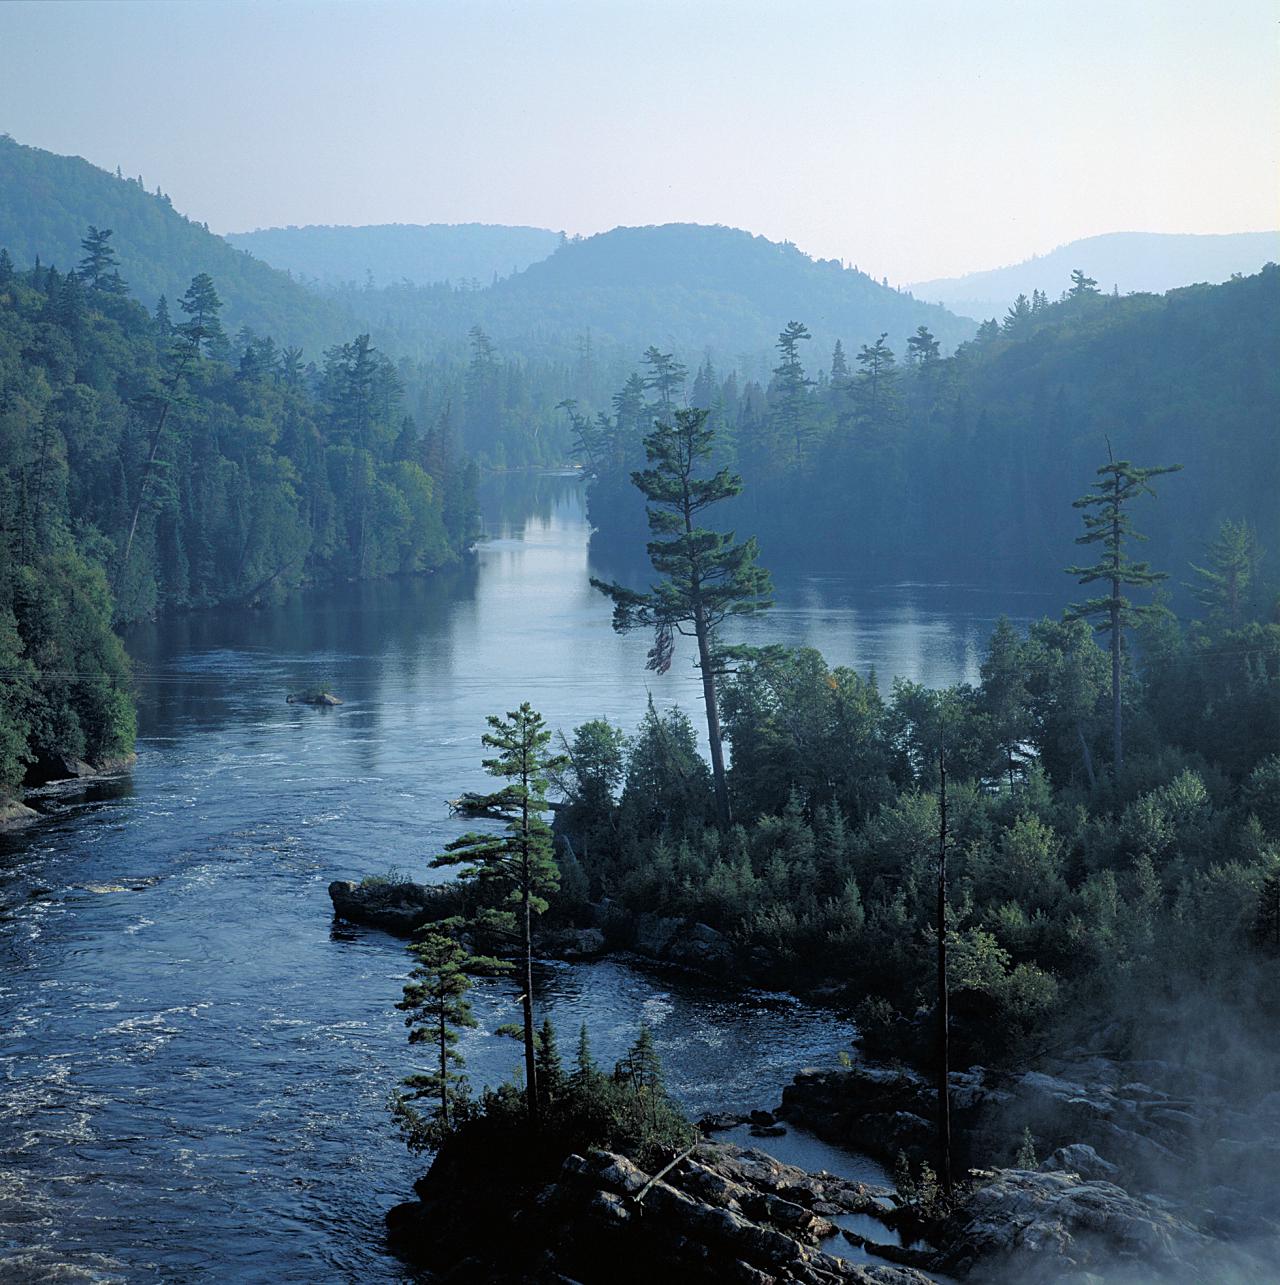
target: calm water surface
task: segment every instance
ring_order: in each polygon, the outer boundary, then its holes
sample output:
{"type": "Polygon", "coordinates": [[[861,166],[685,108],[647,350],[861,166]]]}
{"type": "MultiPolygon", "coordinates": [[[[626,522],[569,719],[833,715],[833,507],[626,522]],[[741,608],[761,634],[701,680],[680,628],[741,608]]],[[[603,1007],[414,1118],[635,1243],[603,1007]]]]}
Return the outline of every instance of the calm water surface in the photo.
{"type": "MultiPolygon", "coordinates": [[[[407,1155],[385,1116],[387,1090],[414,1066],[395,1004],[407,970],[403,945],[379,933],[334,926],[325,885],[395,868],[421,876],[426,858],[459,830],[443,800],[485,782],[478,765],[483,718],[527,699],[564,730],[599,714],[633,728],[647,699],[682,703],[696,716],[699,684],[683,659],[662,678],[643,671],[646,640],[611,633],[608,604],[588,587],[587,532],[577,483],[565,478],[521,478],[493,487],[485,497],[489,538],[468,567],[435,577],[305,595],[274,611],[209,613],[166,622],[132,635],[140,699],[139,763],[130,780],[39,800],[50,819],[0,847],[0,1280],[31,1278],[57,1263],[73,1270],[58,1279],[292,1281],[401,1279],[381,1245],[382,1212],[407,1194],[423,1163],[407,1155]],[[287,690],[323,679],[346,698],[340,710],[312,710],[284,704],[287,690]]],[[[567,1046],[586,1020],[602,1062],[623,1051],[642,1017],[654,1026],[673,1088],[692,1111],[772,1105],[797,1068],[831,1059],[848,1041],[847,1019],[779,995],[732,994],[616,961],[543,970],[541,995],[567,1046]]],[[[1057,604],[934,585],[859,586],[813,579],[781,589],[778,609],[746,635],[819,645],[832,661],[938,683],[975,677],[983,640],[1001,610],[1020,620],[1057,604]]],[[[502,1077],[516,1066],[516,1046],[473,1031],[463,1044],[473,1079],[502,1077]]],[[[776,1147],[782,1157],[878,1179],[876,1167],[797,1136],[776,1147]]],[[[483,986],[476,1006],[487,1027],[513,1015],[508,983],[483,986]]]]}

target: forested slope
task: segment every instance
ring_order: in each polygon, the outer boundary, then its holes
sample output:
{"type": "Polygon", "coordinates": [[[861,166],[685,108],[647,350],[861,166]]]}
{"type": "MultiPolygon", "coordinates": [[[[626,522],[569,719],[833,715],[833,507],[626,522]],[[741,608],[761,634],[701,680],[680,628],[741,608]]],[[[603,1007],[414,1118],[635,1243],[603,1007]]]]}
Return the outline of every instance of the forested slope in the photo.
{"type": "Polygon", "coordinates": [[[553,253],[560,241],[560,234],[543,228],[472,223],[415,225],[401,223],[352,227],[321,225],[278,227],[226,235],[231,244],[278,268],[325,285],[352,284],[382,286],[405,281],[422,286],[447,281],[474,289],[521,270],[553,253]]]}
{"type": "Polygon", "coordinates": [[[396,370],[362,336],[328,351],[322,367],[304,366],[299,352],[243,331],[230,341],[221,328],[218,289],[207,275],[196,276],[173,311],[151,314],[123,291],[108,237],[88,237],[81,271],[15,270],[7,252],[0,252],[0,674],[5,682],[0,717],[0,796],[17,788],[28,765],[68,754],[91,761],[127,749],[133,735],[126,660],[111,627],[170,609],[268,601],[303,583],[382,576],[436,567],[454,559],[473,537],[474,473],[444,430],[421,433],[403,413],[396,370]]]}
{"type": "Polygon", "coordinates": [[[324,348],[350,337],[355,328],[335,300],[318,296],[278,270],[233,247],[202,224],[177,213],[164,193],[147,191],[140,179],[112,175],[84,160],[21,145],[7,135],[0,135],[0,241],[20,270],[32,266],[36,258],[65,272],[81,260],[80,242],[88,225],[112,230],[122,276],[135,296],[150,309],[163,293],[172,305],[194,276],[203,272],[212,276],[227,299],[226,324],[234,328],[244,324],[285,344],[301,345],[312,359],[324,348]]]}
{"type": "MultiPolygon", "coordinates": [[[[926,334],[916,334],[905,351],[874,344],[835,359],[814,383],[806,376],[806,341],[793,341],[766,388],[700,373],[689,398],[709,408],[725,455],[745,476],[748,490],[725,520],[759,536],[764,560],[775,569],[944,577],[963,581],[1054,582],[1072,556],[1078,518],[1071,506],[1112,448],[1118,458],[1186,466],[1163,490],[1176,497],[1178,520],[1156,525],[1144,556],[1172,572],[1175,587],[1224,519],[1249,521],[1273,559],[1280,548],[1280,455],[1275,436],[1280,417],[1280,271],[1273,264],[1252,277],[1154,295],[1112,298],[1083,283],[1062,303],[1022,299],[950,358],[943,357],[926,334]]],[[[614,414],[592,428],[592,514],[603,546],[636,547],[643,541],[643,514],[627,478],[640,459],[639,434],[661,407],[650,390],[647,404],[621,399],[614,414]]]]}
{"type": "Polygon", "coordinates": [[[339,296],[369,324],[407,354],[418,355],[427,336],[433,343],[450,334],[459,342],[472,325],[481,325],[499,346],[529,358],[562,359],[574,352],[578,338],[590,334],[598,356],[610,361],[619,354],[629,360],[653,343],[693,363],[709,352],[721,366],[739,362],[766,367],[776,331],[791,317],[804,317],[824,347],[841,336],[847,344],[873,340],[883,332],[899,343],[919,325],[928,324],[947,350],[972,336],[974,323],[874,281],[869,275],[832,261],[814,260],[789,243],[776,243],[738,229],[673,223],[655,227],[621,227],[593,237],[568,241],[549,257],[488,288],[473,290],[396,286],[380,291],[351,290],[339,296]]]}

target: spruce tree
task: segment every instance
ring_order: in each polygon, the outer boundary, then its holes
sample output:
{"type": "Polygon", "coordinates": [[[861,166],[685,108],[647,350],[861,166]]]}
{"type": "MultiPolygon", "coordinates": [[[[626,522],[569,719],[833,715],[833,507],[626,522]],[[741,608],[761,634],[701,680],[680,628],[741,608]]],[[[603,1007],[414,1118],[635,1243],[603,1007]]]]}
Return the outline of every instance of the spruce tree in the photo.
{"type": "Polygon", "coordinates": [[[405,1122],[411,1145],[423,1145],[448,1133],[454,1121],[455,1105],[466,1093],[459,1070],[466,1062],[456,1048],[460,1030],[478,1027],[467,997],[473,974],[493,974],[511,967],[503,961],[471,954],[452,936],[439,926],[430,926],[409,948],[417,961],[397,1008],[405,1012],[410,1044],[430,1043],[436,1063],[431,1071],[408,1076],[402,1081],[407,1091],[397,1098],[397,1110],[405,1122]],[[424,1129],[417,1113],[405,1110],[405,1103],[426,1098],[434,1100],[433,1123],[424,1129]]]}
{"type": "Polygon", "coordinates": [[[1212,621],[1232,629],[1239,628],[1258,567],[1263,555],[1252,527],[1247,521],[1236,522],[1228,519],[1222,522],[1215,537],[1208,547],[1205,566],[1191,564],[1200,579],[1189,586],[1198,602],[1208,610],[1212,621]]]}
{"type": "Polygon", "coordinates": [[[718,813],[722,825],[729,826],[731,820],[717,698],[717,680],[724,660],[717,643],[719,627],[730,617],[759,613],[772,605],[769,573],[757,565],[758,548],[754,537],[738,544],[732,534],[713,531],[699,525],[704,510],[741,492],[741,479],[724,467],[711,477],[702,476],[715,438],[703,409],[677,410],[673,424],[658,422],[644,442],[650,468],[632,473],[632,481],[646,497],[649,525],[656,538],[646,545],[654,569],[665,578],[641,594],[620,584],[592,579],[591,583],[614,602],[613,626],[619,633],[641,628],[655,631],[646,667],[662,674],[671,667],[676,635],[693,636],[698,651],[718,813]]]}
{"type": "Polygon", "coordinates": [[[1101,560],[1091,566],[1073,566],[1066,569],[1083,585],[1102,580],[1110,584],[1110,593],[1072,606],[1067,614],[1068,620],[1102,616],[1096,630],[1110,635],[1113,754],[1116,771],[1123,766],[1122,686],[1122,630],[1156,615],[1162,609],[1149,605],[1135,605],[1122,593],[1123,587],[1149,587],[1167,578],[1165,573],[1153,571],[1148,563],[1131,559],[1125,550],[1126,542],[1146,539],[1133,529],[1128,507],[1139,495],[1156,495],[1149,483],[1151,478],[1180,470],[1182,466],[1138,467],[1125,460],[1115,460],[1108,445],[1109,462],[1097,469],[1098,480],[1089,493],[1073,502],[1073,507],[1083,510],[1084,535],[1077,537],[1076,544],[1103,544],[1101,560]]]}
{"type": "Polygon", "coordinates": [[[519,947],[522,1015],[520,1031],[524,1047],[527,1107],[530,1120],[536,1125],[539,1116],[532,962],[532,917],[548,909],[547,898],[557,890],[560,876],[554,859],[551,829],[544,818],[550,773],[564,769],[568,760],[547,751],[552,735],[540,715],[526,702],[503,718],[491,715],[482,743],[499,752],[482,762],[487,772],[508,782],[499,790],[480,801],[480,810],[506,819],[503,833],[468,833],[448,845],[445,853],[433,860],[432,867],[464,866],[459,875],[504,898],[507,907],[489,912],[483,919],[484,927],[515,939],[519,947]]]}
{"type": "Polygon", "coordinates": [[[92,291],[125,295],[128,288],[118,272],[118,257],[109,242],[113,234],[111,229],[99,229],[90,225],[87,235],[81,242],[85,255],[78,267],[78,273],[92,291]]]}
{"type": "Polygon", "coordinates": [[[791,445],[794,451],[793,463],[798,467],[803,463],[805,441],[812,428],[808,402],[813,381],[806,376],[798,351],[799,342],[810,339],[810,333],[802,322],[790,321],[781,331],[776,345],[781,355],[781,362],[773,371],[774,378],[770,390],[776,438],[791,445]]]}

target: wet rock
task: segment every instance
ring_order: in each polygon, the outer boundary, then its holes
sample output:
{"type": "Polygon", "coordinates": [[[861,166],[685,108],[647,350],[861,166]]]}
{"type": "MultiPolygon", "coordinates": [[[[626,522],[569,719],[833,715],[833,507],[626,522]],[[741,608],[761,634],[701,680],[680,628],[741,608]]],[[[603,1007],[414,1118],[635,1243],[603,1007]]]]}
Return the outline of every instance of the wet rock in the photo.
{"type": "Polygon", "coordinates": [[[1116,1181],[1120,1173],[1119,1167],[1103,1159],[1090,1145],[1077,1143],[1056,1149],[1040,1166],[1041,1171],[1074,1173],[1086,1180],[1116,1181]]]}
{"type": "Polygon", "coordinates": [[[981,1263],[980,1278],[993,1278],[1000,1274],[1029,1285],[1059,1281],[1073,1273],[1128,1267],[1143,1274],[1140,1279],[1212,1279],[1199,1273],[1214,1252],[1214,1243],[1186,1223],[1105,1181],[1086,1181],[1076,1173],[999,1170],[982,1173],[980,1182],[946,1223],[938,1265],[943,1269],[967,1274],[981,1263]]]}
{"type": "Polygon", "coordinates": [[[568,961],[584,960],[598,957],[607,951],[607,942],[604,934],[599,928],[589,927],[544,931],[537,934],[536,948],[539,954],[568,961]]]}
{"type": "Polygon", "coordinates": [[[751,1136],[765,1138],[785,1136],[787,1130],[785,1125],[775,1123],[766,1125],[755,1124],[750,1130],[751,1136]]]}
{"type": "Polygon", "coordinates": [[[405,881],[374,879],[357,884],[349,881],[335,881],[329,884],[328,891],[336,915],[346,921],[378,928],[402,936],[409,936],[425,925],[456,913],[460,909],[456,890],[446,885],[426,885],[405,881]]]}
{"type": "Polygon", "coordinates": [[[303,704],[316,707],[330,707],[339,706],[344,703],[341,698],[326,690],[309,690],[290,693],[286,698],[286,703],[293,704],[303,704]]]}
{"type": "MultiPolygon", "coordinates": [[[[839,1211],[874,1199],[869,1190],[822,1174],[807,1174],[756,1151],[705,1143],[657,1181],[625,1156],[602,1151],[566,1156],[552,1180],[534,1193],[503,1202],[499,1193],[470,1191],[460,1177],[469,1161],[464,1154],[436,1160],[441,1169],[417,1184],[422,1200],[397,1207],[386,1220],[392,1241],[399,1251],[454,1280],[572,1280],[587,1285],[636,1285],[664,1279],[698,1285],[726,1282],[880,1285],[927,1285],[931,1278],[908,1267],[849,1262],[824,1253],[819,1244],[835,1236],[837,1229],[814,1205],[839,1211]]],[[[472,1178],[483,1180],[483,1166],[472,1178]]]]}
{"type": "Polygon", "coordinates": [[[705,1134],[731,1130],[747,1122],[747,1118],[741,1115],[730,1113],[713,1113],[703,1116],[698,1122],[698,1128],[705,1134]]]}
{"type": "Polygon", "coordinates": [[[15,800],[0,801],[0,831],[19,828],[29,824],[38,819],[39,815],[36,811],[15,800]]]}

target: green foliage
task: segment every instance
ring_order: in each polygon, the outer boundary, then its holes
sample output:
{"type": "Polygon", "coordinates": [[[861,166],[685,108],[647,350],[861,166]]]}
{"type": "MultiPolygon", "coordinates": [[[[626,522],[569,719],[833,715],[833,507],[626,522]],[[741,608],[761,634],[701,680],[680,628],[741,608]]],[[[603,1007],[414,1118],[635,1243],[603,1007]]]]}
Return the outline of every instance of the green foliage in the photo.
{"type": "Polygon", "coordinates": [[[1237,1006],[1255,1003],[1238,979],[1279,953],[1280,761],[1273,748],[1280,719],[1280,627],[1251,623],[1224,635],[1166,624],[1160,646],[1145,646],[1130,678],[1131,749],[1123,774],[1090,778],[1086,764],[1105,740],[1108,664],[1086,621],[1039,621],[1023,635],[1001,625],[990,639],[981,686],[938,693],[900,682],[887,702],[868,681],[828,667],[814,651],[768,648],[744,657],[723,690],[722,709],[734,756],[729,781],[740,823],[726,831],[707,825],[705,765],[700,768],[702,808],[689,807],[677,786],[701,767],[687,719],[650,710],[628,746],[621,804],[606,789],[565,823],[594,898],[608,897],[618,922],[645,910],[701,922],[727,934],[752,978],[773,986],[839,981],[851,997],[874,996],[857,1013],[867,1045],[900,1054],[913,1048],[911,1015],[932,991],[936,937],[937,751],[944,744],[948,759],[948,952],[958,1057],[1011,1062],[1107,1018],[1118,1040],[1157,1021],[1162,1005],[1188,987],[1237,1006]],[[579,829],[593,826],[588,854],[576,846],[579,829]]]}
{"type": "Polygon", "coordinates": [[[1015,1167],[1022,1170],[1033,1170],[1037,1169],[1039,1162],[1036,1154],[1034,1140],[1029,1127],[1024,1127],[1022,1136],[1015,1159],[1015,1167]]]}
{"type": "MultiPolygon", "coordinates": [[[[163,308],[155,319],[124,293],[114,263],[119,234],[93,228],[84,239],[84,277],[50,268],[20,272],[8,267],[0,291],[0,633],[6,695],[0,722],[0,793],[16,790],[29,763],[58,754],[94,758],[128,750],[134,734],[123,655],[110,633],[111,618],[124,624],[172,609],[272,601],[303,584],[427,569],[454,560],[473,536],[474,476],[437,430],[421,437],[399,412],[399,383],[389,362],[362,337],[327,354],[322,371],[302,369],[300,353],[241,330],[232,345],[221,328],[219,288],[200,272],[180,299],[182,321],[175,327],[163,308]]],[[[0,139],[0,169],[11,146],[0,139]]]]}
{"type": "Polygon", "coordinates": [[[433,1149],[448,1135],[458,1114],[465,1115],[469,1094],[466,1078],[459,1071],[466,1062],[457,1048],[460,1031],[478,1026],[467,997],[473,974],[491,975],[511,968],[502,960],[470,954],[449,932],[446,923],[423,930],[409,949],[416,962],[397,1008],[404,1013],[410,1045],[427,1044],[434,1064],[430,1070],[413,1074],[403,1079],[404,1090],[393,1096],[391,1109],[411,1150],[433,1149]],[[432,1105],[424,1112],[414,1104],[425,1099],[432,1105]]]}

